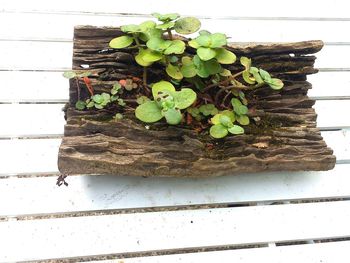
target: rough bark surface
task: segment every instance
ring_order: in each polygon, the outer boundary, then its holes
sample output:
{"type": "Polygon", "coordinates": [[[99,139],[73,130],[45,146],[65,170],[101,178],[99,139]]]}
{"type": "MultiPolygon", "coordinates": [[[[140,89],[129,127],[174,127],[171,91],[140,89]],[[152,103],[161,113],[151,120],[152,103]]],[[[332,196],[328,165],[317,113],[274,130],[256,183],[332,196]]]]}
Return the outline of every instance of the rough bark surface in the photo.
{"type": "MultiPolygon", "coordinates": [[[[138,121],[130,113],[121,121],[110,120],[110,114],[107,110],[93,111],[77,111],[74,107],[77,97],[76,81],[70,81],[70,102],[65,106],[66,116],[65,134],[59,152],[58,166],[62,174],[105,174],[139,176],[156,176],[197,177],[229,175],[239,173],[284,170],[329,170],[335,166],[335,157],[332,150],[328,148],[316,126],[316,114],[312,106],[315,102],[307,97],[307,92],[312,86],[306,80],[306,75],[316,73],[314,66],[315,56],[308,55],[318,52],[324,46],[320,40],[294,43],[260,44],[239,45],[230,44],[229,48],[239,56],[244,55],[252,58],[254,65],[263,68],[284,81],[285,87],[279,92],[264,88],[253,91],[249,95],[252,99],[249,106],[255,109],[250,117],[259,116],[262,121],[247,126],[245,135],[231,136],[217,141],[213,140],[207,135],[198,135],[196,131],[184,127],[170,126],[159,123],[146,128],[144,124],[138,121]]],[[[118,28],[82,26],[75,28],[74,38],[73,69],[81,69],[81,65],[86,64],[93,73],[92,84],[96,92],[108,91],[116,81],[131,75],[142,76],[142,71],[135,63],[132,55],[129,50],[117,51],[108,49],[108,42],[113,38],[122,34],[118,28]]],[[[149,75],[162,75],[161,70],[153,67],[149,75]]],[[[232,70],[240,70],[240,65],[230,66],[232,70]]],[[[80,96],[89,96],[83,89],[80,96]]]]}

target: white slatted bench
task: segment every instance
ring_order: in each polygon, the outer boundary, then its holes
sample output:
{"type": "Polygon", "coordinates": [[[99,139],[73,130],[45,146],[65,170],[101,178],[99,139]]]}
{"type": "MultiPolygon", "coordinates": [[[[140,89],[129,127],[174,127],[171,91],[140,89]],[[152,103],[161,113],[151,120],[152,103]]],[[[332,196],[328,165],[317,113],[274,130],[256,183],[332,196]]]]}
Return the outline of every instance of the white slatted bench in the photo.
{"type": "Polygon", "coordinates": [[[250,1],[248,9],[246,3],[221,0],[212,5],[196,1],[155,1],[141,2],[130,0],[122,2],[110,1],[99,2],[75,1],[68,4],[61,1],[32,1],[6,0],[1,3],[0,22],[2,26],[0,35],[0,262],[38,261],[99,262],[270,262],[350,262],[350,120],[348,116],[350,105],[350,36],[347,32],[350,27],[350,17],[346,1],[293,1],[293,5],[285,6],[279,1],[250,1]],[[318,124],[328,145],[334,149],[337,160],[336,169],[326,172],[276,172],[201,179],[145,178],[79,175],[67,178],[69,186],[59,188],[55,184],[58,173],[57,154],[64,126],[62,107],[68,99],[68,82],[61,76],[63,71],[71,67],[73,26],[80,24],[115,26],[144,20],[147,13],[156,12],[177,12],[202,18],[203,28],[227,33],[236,42],[266,42],[322,39],[326,44],[315,62],[321,73],[308,77],[313,86],[308,96],[317,99],[315,106],[318,116],[318,124]]]}

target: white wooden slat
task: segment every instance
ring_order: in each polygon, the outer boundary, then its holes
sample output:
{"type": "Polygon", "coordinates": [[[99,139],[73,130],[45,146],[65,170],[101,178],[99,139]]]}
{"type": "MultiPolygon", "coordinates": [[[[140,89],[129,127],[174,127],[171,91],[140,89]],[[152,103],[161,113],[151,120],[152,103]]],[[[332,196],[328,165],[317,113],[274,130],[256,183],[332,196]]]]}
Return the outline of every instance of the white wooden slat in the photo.
{"type": "Polygon", "coordinates": [[[232,208],[211,209],[125,214],[79,217],[0,222],[0,246],[5,253],[1,253],[0,260],[5,261],[12,261],[72,257],[117,253],[197,247],[204,247],[234,244],[241,244],[275,242],[294,240],[328,238],[346,236],[350,236],[350,229],[348,225],[350,218],[350,201],[340,201],[336,202],[310,203],[287,205],[263,206],[232,208]],[[20,254],[17,249],[21,248],[20,254]]]}
{"type": "Polygon", "coordinates": [[[26,71],[0,71],[0,77],[1,81],[0,90],[0,98],[1,102],[50,102],[67,101],[69,94],[69,81],[62,77],[62,72],[48,72],[26,71]]]}
{"type": "Polygon", "coordinates": [[[310,18],[350,18],[348,11],[348,2],[345,0],[334,0],[330,3],[316,0],[302,1],[304,0],[296,0],[291,4],[287,6],[275,0],[255,1],[251,1],[249,7],[243,2],[233,2],[229,0],[222,0],[213,4],[200,4],[196,1],[177,0],[176,4],[170,0],[150,0],[146,2],[141,2],[138,0],[130,0],[126,2],[118,2],[118,5],[112,0],[105,0],[102,5],[100,2],[92,2],[88,4],[83,0],[79,0],[73,1],[68,4],[63,4],[59,2],[48,2],[44,0],[36,0],[28,2],[24,2],[20,0],[3,0],[1,9],[5,11],[27,11],[50,12],[69,12],[82,13],[91,12],[92,14],[101,13],[150,13],[155,12],[168,13],[177,12],[184,15],[192,15],[222,17],[226,16],[237,17],[274,17],[279,18],[283,17],[310,18]]]}
{"type": "MultiPolygon", "coordinates": [[[[52,135],[63,134],[63,131],[65,122],[62,109],[65,104],[0,104],[0,112],[5,114],[0,114],[0,123],[6,123],[6,125],[0,125],[0,137],[14,137],[40,135],[52,135]]],[[[343,115],[338,113],[347,112],[350,102],[349,100],[341,100],[337,101],[333,100],[322,100],[316,102],[315,107],[318,117],[317,123],[318,127],[325,129],[330,128],[335,128],[350,127],[350,122],[343,115]]]]}
{"type": "MultiPolygon", "coordinates": [[[[281,20],[277,22],[275,19],[269,20],[260,20],[256,19],[246,20],[215,20],[201,19],[202,28],[214,32],[223,32],[232,37],[232,41],[241,42],[274,42],[301,41],[307,39],[321,39],[326,42],[350,42],[350,38],[349,34],[343,34],[350,26],[350,21],[311,21],[281,20]],[[261,28],[268,29],[267,31],[261,28]]],[[[9,25],[4,27],[0,34],[0,39],[31,39],[72,40],[73,36],[73,29],[75,25],[82,25],[86,24],[100,26],[119,26],[125,24],[139,23],[151,18],[136,16],[117,16],[113,15],[105,16],[49,14],[43,14],[3,13],[0,17],[0,23],[9,25]],[[26,21],[26,23],[18,23],[18,21],[26,21]],[[47,21],[43,27],[42,21],[47,21]]]]}
{"type": "MultiPolygon", "coordinates": [[[[71,68],[72,47],[72,43],[68,42],[47,42],[25,41],[0,41],[0,55],[2,59],[0,61],[0,70],[66,70],[71,68]]],[[[316,54],[318,58],[315,64],[315,66],[319,68],[336,69],[350,69],[350,45],[326,45],[323,50],[316,54]]]]}
{"type": "MultiPolygon", "coordinates": [[[[3,175],[12,174],[58,172],[57,163],[57,154],[61,139],[28,139],[20,140],[0,140],[0,160],[3,161],[0,167],[0,174],[3,175]],[[21,159],[21,163],[17,161],[21,159]]],[[[321,132],[328,146],[332,148],[339,162],[349,162],[350,158],[349,154],[350,152],[350,130],[341,130],[337,131],[321,132]]]]}
{"type": "Polygon", "coordinates": [[[254,248],[207,252],[192,253],[144,257],[95,261],[87,261],[91,263],[172,263],[178,262],[195,263],[199,262],[204,263],[220,262],[221,263],[248,263],[259,262],[263,259],[268,259],[268,262],[279,263],[321,263],[347,263],[350,256],[349,251],[350,245],[350,241],[344,241],[340,242],[336,242],[296,245],[272,247],[254,248]]]}
{"type": "MultiPolygon", "coordinates": [[[[0,98],[1,102],[64,102],[68,100],[69,92],[69,84],[68,80],[62,77],[62,72],[47,72],[25,71],[0,71],[0,78],[3,82],[0,86],[0,98]],[[24,85],[18,80],[23,80],[24,85]]],[[[336,97],[350,97],[350,71],[345,71],[343,72],[320,72],[317,74],[308,76],[308,81],[312,83],[313,87],[309,92],[310,98],[327,99],[336,97]]]]}
{"type": "Polygon", "coordinates": [[[290,200],[350,197],[350,177],[347,173],[350,169],[350,164],[338,164],[334,170],[322,172],[282,172],[247,174],[214,178],[153,178],[123,177],[106,175],[102,176],[83,175],[79,176],[70,176],[65,180],[69,183],[68,187],[56,187],[56,177],[16,178],[0,179],[0,200],[8,200],[8,202],[0,202],[0,216],[11,216],[31,214],[65,213],[112,209],[130,209],[151,207],[179,206],[205,204],[236,203],[258,202],[290,200]]]}

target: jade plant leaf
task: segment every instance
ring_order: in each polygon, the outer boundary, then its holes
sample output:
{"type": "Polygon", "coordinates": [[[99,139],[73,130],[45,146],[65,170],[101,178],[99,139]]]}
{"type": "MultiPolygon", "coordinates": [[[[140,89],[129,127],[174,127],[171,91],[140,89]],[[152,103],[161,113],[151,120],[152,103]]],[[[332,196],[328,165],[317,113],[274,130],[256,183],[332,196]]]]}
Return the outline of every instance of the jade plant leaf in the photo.
{"type": "Polygon", "coordinates": [[[130,46],[133,42],[134,41],[133,37],[129,36],[121,36],[113,39],[109,42],[109,46],[112,48],[119,49],[124,48],[130,46]]]}
{"type": "Polygon", "coordinates": [[[152,87],[152,94],[154,98],[156,98],[159,92],[167,91],[171,92],[175,92],[175,88],[170,82],[166,81],[162,81],[155,83],[152,87]]]}
{"type": "Polygon", "coordinates": [[[180,108],[178,109],[183,109],[187,108],[193,104],[197,98],[197,94],[191,89],[188,88],[184,88],[179,91],[172,93],[173,96],[175,101],[175,107],[180,108]]]}
{"type": "Polygon", "coordinates": [[[163,110],[162,113],[166,120],[168,124],[172,125],[176,125],[180,123],[182,119],[182,115],[180,111],[180,110],[175,109],[173,108],[169,108],[171,109],[163,110]]]}
{"type": "Polygon", "coordinates": [[[193,17],[184,17],[186,18],[181,18],[176,21],[174,27],[175,31],[180,34],[191,34],[195,32],[201,27],[201,23],[197,18],[193,17]]]}
{"type": "Polygon", "coordinates": [[[219,63],[224,64],[231,64],[235,62],[236,60],[236,55],[230,51],[227,50],[223,48],[219,48],[217,49],[216,50],[216,55],[215,57],[219,63]]]}
{"type": "Polygon", "coordinates": [[[210,129],[210,135],[213,137],[218,139],[223,138],[228,135],[228,129],[226,127],[219,123],[220,124],[217,124],[213,125],[210,129]]]}
{"type": "Polygon", "coordinates": [[[183,77],[183,75],[180,70],[178,66],[175,66],[171,64],[168,64],[166,68],[166,71],[168,75],[174,79],[179,80],[181,80],[183,77]]]}
{"type": "Polygon", "coordinates": [[[158,106],[158,104],[154,101],[148,101],[138,106],[135,111],[135,116],[140,120],[147,123],[151,123],[156,122],[163,118],[163,116],[161,112],[161,110],[158,106]]]}
{"type": "Polygon", "coordinates": [[[165,49],[163,53],[166,55],[173,54],[182,54],[185,50],[185,43],[183,41],[179,40],[172,40],[174,41],[170,41],[170,45],[165,49]]]}

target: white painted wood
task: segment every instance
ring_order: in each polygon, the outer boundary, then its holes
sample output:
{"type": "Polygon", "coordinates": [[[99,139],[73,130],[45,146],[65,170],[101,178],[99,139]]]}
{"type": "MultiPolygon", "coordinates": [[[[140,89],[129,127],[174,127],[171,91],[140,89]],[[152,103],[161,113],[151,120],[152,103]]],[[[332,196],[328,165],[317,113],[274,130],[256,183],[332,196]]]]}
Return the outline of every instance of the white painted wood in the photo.
{"type": "Polygon", "coordinates": [[[350,241],[344,241],[340,242],[322,243],[300,245],[284,246],[280,246],[272,248],[265,247],[261,248],[242,249],[208,252],[191,253],[171,255],[154,256],[135,258],[115,259],[111,260],[89,261],[89,263],[170,263],[180,262],[193,263],[198,263],[196,262],[207,263],[217,262],[224,263],[248,263],[259,262],[263,259],[268,259],[268,262],[279,263],[321,263],[347,263],[350,256],[349,250],[350,246],[350,241]]]}
{"type": "MultiPolygon", "coordinates": [[[[239,42],[277,42],[298,41],[314,39],[321,39],[326,42],[350,42],[350,38],[349,34],[343,34],[350,26],[350,21],[329,21],[281,20],[276,23],[276,19],[266,20],[251,19],[247,20],[221,20],[201,19],[202,28],[214,32],[222,32],[233,38],[232,41],[239,42]]],[[[0,17],[0,23],[9,25],[0,32],[0,39],[51,40],[61,40],[68,41],[73,39],[73,29],[75,25],[117,26],[128,24],[138,24],[152,17],[132,16],[98,15],[99,16],[86,15],[39,14],[22,13],[3,13],[0,17]],[[44,27],[41,21],[47,21],[44,27]],[[18,23],[18,21],[26,21],[26,23],[18,23]]]]}
{"type": "Polygon", "coordinates": [[[350,236],[350,228],[346,227],[350,219],[350,201],[339,201],[337,202],[309,203],[302,204],[210,209],[125,214],[79,217],[0,222],[0,246],[5,253],[1,253],[0,260],[5,261],[12,261],[72,257],[116,253],[196,247],[205,247],[232,244],[241,244],[273,242],[279,242],[291,240],[327,238],[346,236],[350,236]],[[21,248],[20,254],[17,249],[21,248]]]}
{"type": "Polygon", "coordinates": [[[166,13],[178,12],[185,15],[193,15],[219,17],[272,17],[277,19],[285,17],[306,18],[333,18],[337,19],[344,18],[350,18],[348,11],[348,1],[344,0],[333,0],[332,2],[313,0],[306,1],[300,0],[295,0],[291,5],[284,5],[275,0],[257,1],[252,1],[248,7],[245,2],[233,2],[229,0],[221,0],[212,4],[205,4],[194,1],[178,0],[175,5],[172,0],[150,0],[146,2],[142,2],[138,0],[130,0],[126,2],[116,2],[112,0],[105,0],[102,5],[100,2],[92,2],[88,4],[83,0],[76,0],[63,5],[61,2],[48,2],[44,0],[36,0],[28,2],[24,2],[20,0],[3,0],[1,9],[5,11],[12,11],[16,12],[21,11],[32,11],[49,13],[52,12],[69,12],[79,14],[89,12],[93,14],[108,13],[140,13],[142,14],[155,12],[166,13]]]}
{"type": "Polygon", "coordinates": [[[126,209],[152,207],[179,206],[206,204],[235,203],[284,201],[289,200],[350,197],[350,177],[347,173],[350,169],[350,164],[338,164],[334,170],[322,172],[282,172],[247,174],[214,178],[153,178],[123,177],[106,175],[102,176],[70,176],[65,180],[69,183],[68,187],[59,187],[55,185],[57,177],[15,178],[0,179],[0,200],[9,200],[5,202],[0,202],[0,216],[11,216],[31,214],[65,213],[112,209],[126,209]]]}
{"type": "MultiPolygon", "coordinates": [[[[62,77],[62,72],[13,71],[0,71],[0,78],[2,82],[0,86],[0,98],[1,102],[65,102],[68,100],[69,92],[69,84],[68,80],[62,77]],[[22,84],[21,80],[26,84],[22,84]]],[[[350,71],[346,71],[342,72],[320,72],[317,74],[308,76],[308,80],[312,83],[313,87],[309,92],[309,96],[312,98],[325,99],[333,98],[350,97],[350,71]]]]}
{"type": "MultiPolygon", "coordinates": [[[[57,154],[61,139],[21,139],[19,140],[0,140],[0,159],[2,163],[0,167],[0,175],[31,173],[44,173],[57,172],[57,154]],[[18,160],[22,160],[19,164],[18,160]]],[[[332,148],[339,162],[349,162],[350,158],[349,154],[350,154],[350,130],[340,130],[338,131],[334,131],[322,132],[323,135],[328,146],[332,148]]]]}
{"type": "MultiPolygon", "coordinates": [[[[64,125],[65,123],[63,109],[64,104],[0,104],[0,111],[7,114],[0,114],[0,123],[6,123],[6,125],[0,125],[0,137],[13,137],[41,135],[56,135],[63,134],[64,125]]],[[[347,112],[350,104],[350,100],[341,100],[337,101],[333,100],[317,101],[314,107],[319,116],[317,122],[317,126],[324,129],[350,127],[350,122],[343,115],[338,113],[347,112]]]]}
{"type": "MultiPolygon", "coordinates": [[[[59,71],[66,70],[71,68],[72,46],[72,42],[48,42],[26,41],[0,41],[0,55],[2,59],[0,61],[0,70],[42,70],[59,71]]],[[[327,45],[317,55],[318,58],[315,64],[316,67],[321,68],[341,69],[343,68],[350,69],[350,45],[327,45]]]]}
{"type": "Polygon", "coordinates": [[[1,102],[48,102],[67,101],[69,96],[69,81],[62,77],[62,72],[47,72],[25,71],[0,71],[0,78],[1,82],[0,89],[0,96],[1,102]]]}

